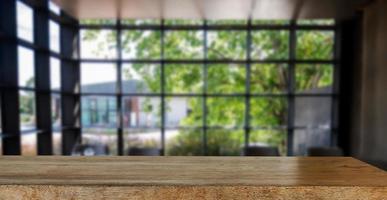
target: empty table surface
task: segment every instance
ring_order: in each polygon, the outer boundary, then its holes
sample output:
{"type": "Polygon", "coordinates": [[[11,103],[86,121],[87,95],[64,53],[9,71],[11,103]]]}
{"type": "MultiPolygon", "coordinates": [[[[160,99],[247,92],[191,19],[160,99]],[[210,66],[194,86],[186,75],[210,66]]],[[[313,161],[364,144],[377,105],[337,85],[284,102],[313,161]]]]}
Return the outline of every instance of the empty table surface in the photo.
{"type": "Polygon", "coordinates": [[[102,199],[106,198],[117,199],[193,199],[197,198],[204,199],[273,199],[281,198],[285,199],[302,198],[308,199],[312,198],[331,199],[336,197],[340,199],[382,199],[387,198],[387,173],[360,161],[349,157],[56,157],[52,156],[32,157],[12,157],[2,156],[0,160],[0,198],[50,199],[76,198],[89,199],[102,199]]]}

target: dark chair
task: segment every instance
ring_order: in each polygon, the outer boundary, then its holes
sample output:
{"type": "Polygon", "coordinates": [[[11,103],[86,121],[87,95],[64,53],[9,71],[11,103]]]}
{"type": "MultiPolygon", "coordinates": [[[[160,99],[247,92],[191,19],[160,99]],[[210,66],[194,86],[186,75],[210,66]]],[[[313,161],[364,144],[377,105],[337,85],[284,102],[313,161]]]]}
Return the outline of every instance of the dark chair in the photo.
{"type": "Polygon", "coordinates": [[[160,149],[156,148],[141,148],[133,147],[128,149],[128,155],[133,156],[160,156],[161,154],[161,153],[160,149]]]}
{"type": "Polygon", "coordinates": [[[309,156],[343,156],[343,153],[341,149],[337,147],[310,147],[309,149],[308,147],[307,154],[309,156]]]}
{"type": "Polygon", "coordinates": [[[96,156],[109,155],[109,149],[107,145],[97,144],[83,144],[75,146],[75,147],[72,152],[72,155],[89,156],[96,156]]]}
{"type": "Polygon", "coordinates": [[[245,147],[244,150],[244,156],[279,156],[279,151],[277,147],[258,146],[257,146],[253,146],[249,147],[245,147]]]}

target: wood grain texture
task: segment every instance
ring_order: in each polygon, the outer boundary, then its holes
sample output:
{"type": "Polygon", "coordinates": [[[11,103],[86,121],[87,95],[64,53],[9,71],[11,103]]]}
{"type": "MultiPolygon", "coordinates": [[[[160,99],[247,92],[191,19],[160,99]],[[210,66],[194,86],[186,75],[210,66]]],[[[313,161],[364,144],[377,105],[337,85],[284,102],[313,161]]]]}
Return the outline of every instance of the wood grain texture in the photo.
{"type": "Polygon", "coordinates": [[[387,199],[387,173],[369,165],[349,157],[332,158],[322,157],[203,157],[7,157],[0,157],[0,199],[199,199],[323,199],[387,199]]]}

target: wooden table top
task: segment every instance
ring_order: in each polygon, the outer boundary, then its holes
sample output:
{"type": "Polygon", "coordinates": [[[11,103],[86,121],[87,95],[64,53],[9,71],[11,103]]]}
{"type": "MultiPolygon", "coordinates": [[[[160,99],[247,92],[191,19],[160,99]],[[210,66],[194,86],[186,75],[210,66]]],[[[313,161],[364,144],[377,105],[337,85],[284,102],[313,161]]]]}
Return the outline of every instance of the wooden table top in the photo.
{"type": "Polygon", "coordinates": [[[175,186],[179,185],[188,186],[281,186],[354,186],[387,187],[387,173],[360,161],[349,157],[66,157],[44,156],[38,157],[0,156],[0,185],[68,185],[87,186],[98,185],[121,186],[175,186]]]}

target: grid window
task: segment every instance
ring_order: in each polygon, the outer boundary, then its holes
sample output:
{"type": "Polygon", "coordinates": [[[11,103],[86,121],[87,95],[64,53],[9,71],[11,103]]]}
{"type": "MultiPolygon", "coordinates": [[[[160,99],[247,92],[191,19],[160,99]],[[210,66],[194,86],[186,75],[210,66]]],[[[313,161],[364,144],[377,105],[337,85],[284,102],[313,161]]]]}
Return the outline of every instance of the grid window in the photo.
{"type": "Polygon", "coordinates": [[[21,155],[24,156],[36,156],[37,154],[37,133],[35,132],[31,132],[33,133],[24,133],[21,137],[21,155]]]}
{"type": "Polygon", "coordinates": [[[51,97],[51,112],[52,126],[53,130],[59,130],[61,126],[61,98],[59,94],[52,94],[51,97]]]}
{"type": "Polygon", "coordinates": [[[60,64],[60,60],[56,58],[51,57],[50,60],[50,84],[51,90],[60,91],[61,87],[61,78],[60,74],[61,70],[60,64]]]}
{"type": "Polygon", "coordinates": [[[91,147],[89,150],[85,150],[84,153],[85,154],[95,155],[100,153],[108,155],[117,155],[117,133],[116,129],[108,128],[98,128],[92,127],[94,128],[82,128],[82,143],[85,145],[92,145],[94,146],[93,150],[91,147]]]}
{"type": "Polygon", "coordinates": [[[82,125],[84,129],[91,120],[96,122],[92,127],[100,132],[112,129],[116,139],[125,145],[119,152],[131,154],[139,149],[157,155],[241,155],[243,147],[256,145],[277,147],[281,155],[299,154],[296,146],[290,147],[290,142],[297,138],[298,132],[311,129],[324,129],[330,135],[334,100],[335,68],[333,53],[334,49],[334,24],[326,22],[300,22],[281,20],[253,20],[250,24],[245,20],[212,20],[206,22],[207,26],[202,26],[205,21],[185,20],[120,20],[120,31],[115,31],[117,21],[97,20],[86,20],[81,31],[81,71],[82,125]],[[112,124],[100,120],[105,118],[91,113],[110,113],[116,117],[112,124]],[[114,105],[115,109],[100,108],[96,105],[99,100],[90,101],[95,97],[110,102],[108,107],[114,105]],[[108,29],[97,30],[98,25],[112,26],[108,29]],[[123,133],[123,137],[118,137],[117,124],[123,133]],[[322,103],[321,108],[316,108],[315,102],[322,103]],[[93,29],[88,29],[88,25],[94,25],[93,29]],[[87,57],[82,51],[90,53],[87,57]]]}
{"type": "Polygon", "coordinates": [[[115,128],[117,125],[117,118],[116,99],[115,97],[95,96],[83,96],[81,102],[82,100],[82,127],[85,128],[95,127],[108,128],[115,128]]]}

